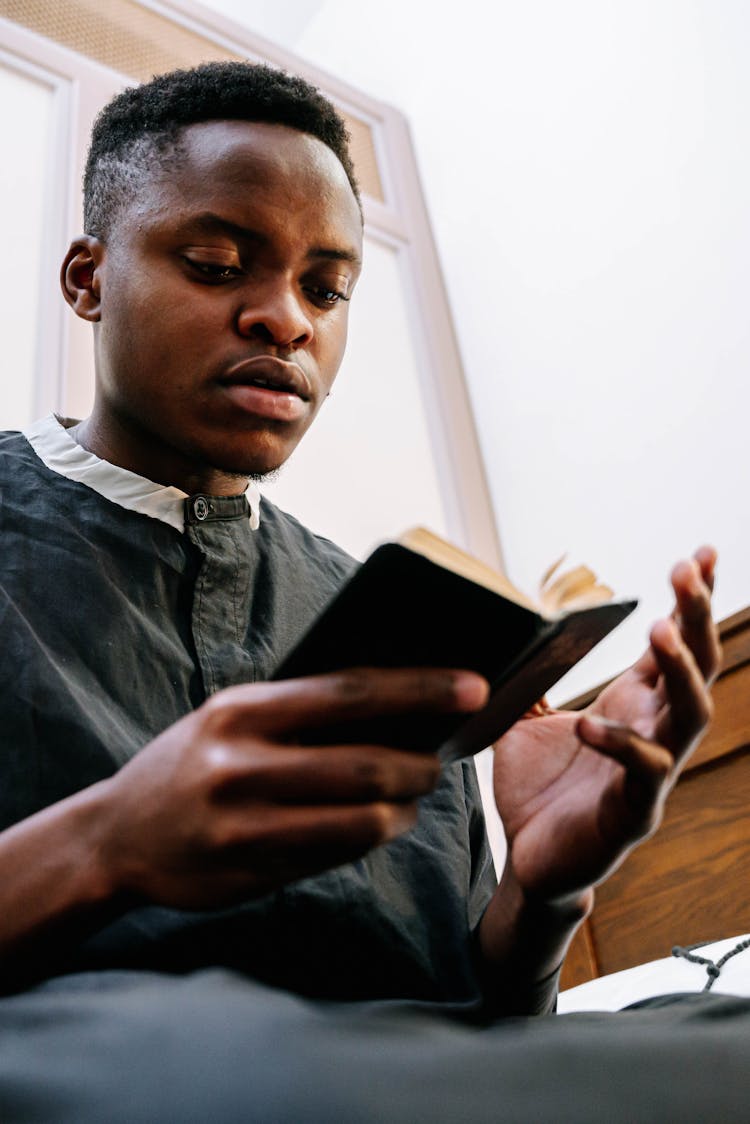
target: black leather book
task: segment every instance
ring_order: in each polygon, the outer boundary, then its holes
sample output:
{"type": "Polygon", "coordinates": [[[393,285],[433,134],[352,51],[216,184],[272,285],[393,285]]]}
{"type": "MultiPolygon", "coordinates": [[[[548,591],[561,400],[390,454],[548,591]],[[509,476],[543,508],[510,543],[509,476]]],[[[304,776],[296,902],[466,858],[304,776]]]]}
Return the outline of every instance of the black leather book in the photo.
{"type": "Polygon", "coordinates": [[[552,686],[636,607],[637,601],[612,601],[611,590],[598,584],[592,572],[582,567],[551,582],[548,574],[539,606],[517,591],[506,578],[426,530],[416,529],[397,542],[381,545],[369,556],[276,669],[273,679],[292,678],[353,667],[434,666],[473,669],[487,678],[491,687],[490,699],[481,711],[468,715],[390,717],[368,722],[366,736],[360,726],[315,732],[314,741],[362,739],[419,750],[438,750],[444,762],[473,754],[490,744],[539,701],[552,686]]]}

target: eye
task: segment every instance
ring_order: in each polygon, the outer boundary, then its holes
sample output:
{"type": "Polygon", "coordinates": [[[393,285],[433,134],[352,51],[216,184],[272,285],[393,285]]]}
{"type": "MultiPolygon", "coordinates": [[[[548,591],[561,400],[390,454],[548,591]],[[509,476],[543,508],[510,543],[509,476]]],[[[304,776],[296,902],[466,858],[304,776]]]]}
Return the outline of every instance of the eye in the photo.
{"type": "Polygon", "coordinates": [[[346,294],[338,290],[329,288],[324,286],[307,286],[305,291],[318,303],[324,307],[333,307],[341,301],[347,302],[350,298],[346,294]]]}
{"type": "Polygon", "coordinates": [[[241,275],[242,271],[238,266],[228,265],[224,263],[203,261],[184,256],[183,259],[188,265],[192,271],[198,274],[209,283],[220,283],[232,280],[241,275]]]}

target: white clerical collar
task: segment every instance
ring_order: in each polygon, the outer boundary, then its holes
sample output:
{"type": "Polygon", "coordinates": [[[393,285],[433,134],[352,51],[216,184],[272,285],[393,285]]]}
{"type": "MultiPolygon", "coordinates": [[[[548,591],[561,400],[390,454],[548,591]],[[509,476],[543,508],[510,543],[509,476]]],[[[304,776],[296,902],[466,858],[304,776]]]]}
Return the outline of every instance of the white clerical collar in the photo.
{"type": "MultiPolygon", "coordinates": [[[[99,458],[78,444],[53,413],[35,422],[23,431],[25,436],[38,456],[50,470],[85,485],[121,507],[161,520],[181,532],[185,529],[184,504],[187,494],[176,487],[161,485],[99,458]]],[[[251,482],[245,493],[250,511],[250,527],[254,530],[258,529],[260,518],[260,492],[257,485],[251,482]]]]}

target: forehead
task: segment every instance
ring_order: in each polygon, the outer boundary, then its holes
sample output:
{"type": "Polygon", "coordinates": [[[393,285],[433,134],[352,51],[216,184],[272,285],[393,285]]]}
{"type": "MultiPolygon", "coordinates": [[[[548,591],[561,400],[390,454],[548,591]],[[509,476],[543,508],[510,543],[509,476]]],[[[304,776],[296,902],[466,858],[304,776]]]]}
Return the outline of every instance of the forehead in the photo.
{"type": "Polygon", "coordinates": [[[322,229],[359,245],[361,238],[361,218],[357,202],[343,166],[330,148],[317,138],[285,126],[239,121],[221,121],[196,124],[183,129],[176,145],[175,158],[154,162],[154,172],[146,178],[130,211],[140,225],[185,219],[192,213],[211,211],[228,214],[240,224],[260,212],[268,218],[310,227],[319,236],[322,229]]]}

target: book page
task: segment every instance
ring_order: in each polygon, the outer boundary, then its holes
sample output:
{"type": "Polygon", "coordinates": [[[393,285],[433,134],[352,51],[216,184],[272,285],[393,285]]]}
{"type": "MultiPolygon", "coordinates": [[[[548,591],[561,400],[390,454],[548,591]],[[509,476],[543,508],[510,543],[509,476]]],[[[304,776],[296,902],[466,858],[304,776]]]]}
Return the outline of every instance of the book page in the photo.
{"type": "Polygon", "coordinates": [[[399,544],[420,554],[439,565],[501,595],[502,596],[538,614],[541,610],[540,606],[520,591],[504,576],[471,555],[424,528],[418,527],[405,532],[398,540],[399,544]]]}

